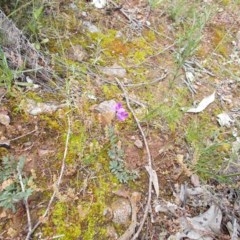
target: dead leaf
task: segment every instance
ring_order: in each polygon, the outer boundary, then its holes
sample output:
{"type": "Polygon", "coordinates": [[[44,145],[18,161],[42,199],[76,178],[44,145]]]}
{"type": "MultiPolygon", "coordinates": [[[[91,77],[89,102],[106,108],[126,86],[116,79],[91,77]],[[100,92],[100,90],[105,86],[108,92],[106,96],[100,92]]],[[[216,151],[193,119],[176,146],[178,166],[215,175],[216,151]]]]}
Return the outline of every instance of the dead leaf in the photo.
{"type": "Polygon", "coordinates": [[[3,210],[0,214],[0,219],[8,217],[7,216],[7,214],[5,210],[3,210]]]}
{"type": "Polygon", "coordinates": [[[184,155],[180,154],[178,154],[176,158],[177,163],[179,164],[185,174],[189,177],[192,175],[191,169],[190,171],[188,167],[184,162],[184,155]]]}
{"type": "Polygon", "coordinates": [[[200,183],[199,176],[195,174],[194,174],[192,175],[191,176],[191,182],[194,187],[199,187],[200,185],[200,183]]]}
{"type": "Polygon", "coordinates": [[[149,174],[150,178],[151,177],[154,189],[158,198],[159,195],[159,186],[158,177],[156,171],[154,170],[149,166],[145,166],[146,169],[149,174]]]}
{"type": "Polygon", "coordinates": [[[140,149],[143,148],[143,142],[139,139],[137,139],[134,143],[135,146],[140,149]]]}
{"type": "Polygon", "coordinates": [[[178,206],[175,204],[168,201],[160,200],[162,201],[159,201],[154,204],[154,208],[156,213],[160,212],[165,213],[171,213],[175,215],[176,213],[177,208],[178,210],[178,206]]]}
{"type": "Polygon", "coordinates": [[[213,94],[212,94],[209,96],[205,98],[199,103],[197,107],[191,108],[188,110],[187,109],[187,113],[197,113],[201,112],[209,106],[209,104],[211,104],[215,99],[215,92],[214,90],[213,94]]]}

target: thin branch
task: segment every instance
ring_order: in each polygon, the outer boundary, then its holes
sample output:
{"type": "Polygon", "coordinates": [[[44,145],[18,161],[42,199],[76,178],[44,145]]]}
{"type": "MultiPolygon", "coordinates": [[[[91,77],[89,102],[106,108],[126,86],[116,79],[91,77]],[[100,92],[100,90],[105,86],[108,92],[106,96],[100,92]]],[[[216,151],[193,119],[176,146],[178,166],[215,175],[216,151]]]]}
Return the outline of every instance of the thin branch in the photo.
{"type": "Polygon", "coordinates": [[[10,139],[10,141],[14,141],[27,136],[37,131],[38,129],[37,125],[36,127],[35,125],[35,129],[23,135],[16,137],[12,139],[10,139]]]}
{"type": "MultiPolygon", "coordinates": [[[[28,202],[28,198],[26,198],[25,200],[24,198],[24,202],[23,200],[25,207],[27,216],[28,228],[28,232],[32,231],[32,224],[30,212],[28,202]]],[[[22,174],[18,166],[17,168],[19,181],[20,183],[22,192],[25,193],[25,188],[22,177],[22,174]]]]}
{"type": "MultiPolygon", "coordinates": [[[[116,81],[123,92],[129,111],[130,110],[139,129],[143,139],[147,153],[148,159],[148,163],[149,169],[152,169],[152,160],[151,156],[150,151],[146,137],[140,123],[133,110],[130,104],[128,94],[125,88],[121,82],[120,83],[119,79],[115,78],[116,80],[116,81]]],[[[150,207],[151,200],[152,196],[152,182],[153,184],[152,174],[149,174],[149,180],[148,193],[148,197],[146,205],[144,210],[144,214],[142,219],[140,223],[137,231],[133,237],[132,236],[132,240],[133,240],[137,239],[139,235],[142,230],[144,224],[146,220],[150,207]]]]}
{"type": "Polygon", "coordinates": [[[136,87],[148,85],[154,84],[158,82],[162,81],[167,77],[168,73],[166,71],[161,77],[157,78],[150,82],[145,82],[134,84],[125,84],[122,86],[127,87],[136,87]]]}
{"type": "Polygon", "coordinates": [[[54,191],[50,199],[47,207],[43,215],[40,217],[38,221],[28,233],[25,239],[25,240],[29,240],[31,237],[31,236],[42,222],[42,220],[46,217],[50,210],[51,206],[53,202],[59,187],[61,183],[65,167],[65,163],[67,155],[68,149],[69,141],[71,130],[71,124],[69,116],[67,117],[68,121],[68,129],[65,144],[65,148],[63,157],[62,161],[61,170],[58,179],[56,183],[56,188],[55,186],[54,191]]]}

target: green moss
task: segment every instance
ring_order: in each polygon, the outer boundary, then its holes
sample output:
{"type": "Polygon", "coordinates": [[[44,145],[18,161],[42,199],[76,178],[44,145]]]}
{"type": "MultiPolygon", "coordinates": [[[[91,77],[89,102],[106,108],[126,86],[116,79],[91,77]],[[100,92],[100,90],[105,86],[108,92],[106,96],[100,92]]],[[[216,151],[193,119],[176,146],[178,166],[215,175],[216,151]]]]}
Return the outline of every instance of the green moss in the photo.
{"type": "Polygon", "coordinates": [[[51,221],[52,225],[43,227],[43,232],[45,236],[49,237],[53,235],[62,235],[64,236],[60,239],[68,240],[77,239],[81,236],[81,231],[80,216],[76,208],[73,207],[71,203],[59,202],[57,202],[54,207],[52,211],[51,217],[51,221]]]}
{"type": "Polygon", "coordinates": [[[102,50],[101,58],[103,62],[115,62],[116,60],[121,58],[121,62],[124,56],[125,59],[132,59],[133,63],[137,64],[143,62],[146,58],[148,56],[153,53],[153,50],[149,43],[155,40],[155,34],[151,31],[146,32],[144,37],[140,37],[136,38],[131,41],[127,41],[122,39],[123,38],[116,37],[118,31],[110,29],[104,33],[93,33],[89,35],[91,41],[95,42],[96,48],[102,50]]]}
{"type": "Polygon", "coordinates": [[[144,31],[143,34],[143,35],[145,39],[148,43],[153,42],[156,40],[156,36],[155,32],[151,30],[146,30],[148,31],[144,31]]]}
{"type": "Polygon", "coordinates": [[[83,235],[83,239],[90,240],[98,238],[99,239],[106,239],[106,229],[104,229],[104,225],[105,221],[104,219],[103,212],[105,208],[104,202],[100,202],[99,198],[97,202],[92,204],[89,209],[87,218],[85,220],[84,226],[85,226],[83,235]]]}
{"type": "Polygon", "coordinates": [[[232,2],[229,0],[222,0],[221,3],[223,6],[227,6],[232,2]]]}
{"type": "Polygon", "coordinates": [[[120,92],[118,87],[114,85],[105,84],[104,86],[103,84],[101,88],[104,95],[104,98],[107,100],[116,98],[119,94],[120,92]]]}
{"type": "Polygon", "coordinates": [[[154,51],[150,45],[149,42],[147,42],[145,38],[141,37],[134,39],[132,43],[133,47],[131,51],[128,56],[128,57],[132,59],[135,64],[137,64],[141,63],[146,60],[147,56],[150,56],[154,51]]]}
{"type": "Polygon", "coordinates": [[[85,128],[80,121],[76,121],[75,123],[74,121],[74,125],[72,129],[72,133],[70,136],[69,142],[68,153],[66,161],[69,164],[74,162],[76,158],[83,156],[83,152],[85,147],[87,135],[85,128]]]}
{"type": "Polygon", "coordinates": [[[229,54],[231,49],[230,43],[230,39],[227,31],[224,26],[215,26],[213,29],[213,39],[212,41],[213,45],[218,53],[225,57],[228,57],[229,54]]]}
{"type": "Polygon", "coordinates": [[[42,122],[42,124],[43,124],[48,128],[52,130],[56,130],[61,131],[62,129],[62,125],[59,120],[60,119],[58,119],[53,115],[42,114],[41,116],[40,114],[40,118],[42,122]]]}

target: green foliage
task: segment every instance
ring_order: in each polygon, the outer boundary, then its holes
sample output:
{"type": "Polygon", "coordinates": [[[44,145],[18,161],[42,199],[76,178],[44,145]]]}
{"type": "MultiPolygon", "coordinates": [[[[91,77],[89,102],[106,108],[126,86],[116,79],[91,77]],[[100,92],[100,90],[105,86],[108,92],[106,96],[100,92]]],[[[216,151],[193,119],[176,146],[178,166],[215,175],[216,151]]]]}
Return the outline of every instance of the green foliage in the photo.
{"type": "Polygon", "coordinates": [[[15,204],[23,200],[27,200],[28,198],[32,193],[32,189],[27,186],[30,179],[27,178],[22,176],[25,159],[21,156],[18,161],[16,160],[12,157],[3,157],[1,166],[0,177],[1,190],[0,195],[0,206],[6,209],[11,209],[16,212],[15,204]],[[25,191],[22,191],[21,184],[20,186],[20,182],[21,180],[24,187],[25,187],[25,191]]]}
{"type": "Polygon", "coordinates": [[[5,87],[9,90],[11,89],[12,83],[14,79],[14,71],[10,69],[10,68],[7,61],[6,57],[1,47],[0,50],[0,86],[4,86],[5,87]]]}
{"type": "Polygon", "coordinates": [[[169,13],[170,17],[174,22],[174,26],[176,27],[177,33],[176,35],[177,39],[177,43],[178,49],[176,53],[176,58],[180,68],[184,62],[190,57],[194,54],[198,47],[203,35],[203,31],[211,15],[212,9],[210,8],[207,9],[200,6],[200,3],[196,2],[194,4],[190,4],[185,0],[181,0],[179,1],[174,1],[169,9],[169,13]]]}
{"type": "Polygon", "coordinates": [[[201,178],[206,180],[211,178],[218,179],[218,180],[223,177],[219,173],[223,165],[225,160],[229,154],[227,148],[228,144],[221,135],[221,134],[215,124],[211,124],[210,120],[206,118],[206,120],[203,114],[200,119],[193,120],[189,123],[185,133],[185,139],[188,144],[192,150],[193,154],[193,158],[189,166],[195,171],[196,171],[201,178]]]}
{"type": "Polygon", "coordinates": [[[177,102],[180,101],[181,101],[180,96],[179,99],[175,100],[170,105],[167,103],[161,103],[156,107],[150,110],[148,114],[144,117],[144,120],[151,122],[152,120],[157,118],[159,123],[159,117],[165,124],[166,122],[170,131],[175,132],[176,129],[183,115],[183,114],[180,108],[180,103],[177,102]]]}
{"type": "Polygon", "coordinates": [[[38,34],[40,31],[42,27],[41,22],[41,18],[43,14],[43,6],[41,5],[37,6],[36,7],[34,3],[32,9],[32,16],[27,26],[30,31],[33,35],[35,42],[34,44],[36,49],[40,49],[40,44],[37,39],[38,39],[38,34]]]}
{"type": "Polygon", "coordinates": [[[184,27],[184,31],[179,40],[179,50],[177,56],[176,54],[177,60],[180,65],[185,62],[186,59],[192,56],[192,55],[196,50],[201,40],[203,34],[202,33],[210,15],[210,13],[206,11],[204,12],[199,14],[195,13],[193,15],[190,23],[186,23],[184,27]]]}
{"type": "Polygon", "coordinates": [[[118,143],[118,139],[116,135],[115,136],[114,128],[112,127],[110,127],[106,130],[108,130],[107,134],[110,141],[110,148],[108,151],[108,155],[111,160],[110,163],[109,167],[111,171],[117,178],[121,183],[127,183],[128,181],[135,180],[138,176],[136,172],[134,171],[130,171],[125,168],[124,161],[124,153],[118,143]]]}
{"type": "Polygon", "coordinates": [[[148,0],[149,4],[150,4],[151,8],[155,9],[156,8],[164,1],[162,0],[148,0]]]}

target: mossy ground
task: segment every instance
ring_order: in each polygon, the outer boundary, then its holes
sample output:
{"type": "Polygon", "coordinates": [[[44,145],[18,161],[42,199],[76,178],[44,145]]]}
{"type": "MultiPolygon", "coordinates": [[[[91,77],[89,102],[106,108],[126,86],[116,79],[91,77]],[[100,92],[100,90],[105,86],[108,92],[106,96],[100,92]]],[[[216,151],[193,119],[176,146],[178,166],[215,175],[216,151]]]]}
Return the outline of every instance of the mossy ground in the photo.
{"type": "MultiPolygon", "coordinates": [[[[160,15],[158,5],[151,4],[155,7],[149,17],[152,27],[145,27],[142,31],[131,28],[118,10],[108,15],[102,10],[97,10],[87,2],[77,1],[72,5],[71,1],[44,4],[40,1],[33,1],[25,10],[33,13],[29,18],[27,32],[38,47],[52,55],[53,66],[60,75],[66,79],[66,88],[59,92],[47,93],[21,90],[14,86],[2,104],[11,114],[11,124],[17,132],[9,130],[8,137],[13,138],[27,133],[31,128],[38,127],[37,133],[28,135],[13,142],[11,150],[1,149],[1,156],[9,154],[29,156],[31,159],[25,169],[30,174],[31,169],[35,169],[37,185],[41,187],[40,195],[42,204],[34,213],[37,217],[42,212],[54,188],[54,183],[58,177],[65,148],[66,135],[69,127],[67,117],[70,119],[70,135],[66,160],[66,169],[55,201],[47,218],[35,234],[41,234],[44,239],[58,236],[62,239],[107,239],[106,225],[109,224],[103,213],[114,196],[112,192],[122,187],[109,169],[109,158],[107,153],[110,147],[104,128],[98,120],[97,114],[92,110],[94,105],[106,100],[125,101],[113,77],[104,76],[100,71],[100,67],[111,66],[116,63],[126,69],[127,73],[123,83],[136,84],[145,83],[141,86],[126,87],[130,97],[142,103],[145,107],[135,104],[133,106],[150,142],[154,139],[161,139],[161,143],[153,143],[152,151],[156,153],[153,159],[155,167],[160,164],[159,155],[166,145],[171,146],[164,152],[165,158],[177,165],[176,158],[179,153],[186,155],[185,163],[192,172],[196,172],[204,181],[212,180],[227,181],[220,173],[231,153],[231,144],[234,140],[231,131],[217,124],[216,115],[231,108],[217,99],[204,112],[197,114],[188,114],[182,109],[191,106],[217,89],[220,84],[230,77],[236,85],[239,73],[238,64],[229,60],[234,48],[231,42],[236,41],[237,26],[233,20],[239,9],[238,1],[220,1],[211,5],[197,1],[181,1],[167,1],[159,5],[164,14],[160,15]],[[44,114],[34,117],[26,113],[23,103],[27,98],[39,102],[66,102],[67,106],[51,114],[44,114]],[[185,77],[184,64],[188,60],[200,62],[212,75],[205,74],[203,70],[194,84],[198,92],[194,95],[184,81],[185,77]],[[67,50],[74,45],[81,45],[88,55],[81,63],[68,59],[67,50]],[[99,32],[91,33],[83,26],[86,21],[91,22],[99,28],[99,32]],[[152,85],[153,80],[161,76],[164,72],[168,73],[165,79],[152,85]],[[77,89],[77,96],[71,97],[73,88],[77,89]],[[92,94],[94,99],[87,98],[88,94],[92,94]],[[228,17],[225,13],[234,17],[228,17]]],[[[114,120],[114,125],[117,135],[125,147],[133,145],[131,137],[141,137],[131,114],[129,120],[120,123],[114,120]]],[[[134,183],[129,183],[127,187],[144,193],[147,188],[146,176],[140,159],[134,159],[135,166],[139,166],[140,178],[134,183]]],[[[165,161],[158,172],[162,193],[169,197],[168,186],[161,185],[167,178],[174,184],[173,172],[165,161]]],[[[141,156],[145,156],[144,150],[133,149],[141,156]]],[[[233,97],[240,93],[236,90],[233,97]]],[[[11,223],[6,223],[5,227],[11,223]]]]}

